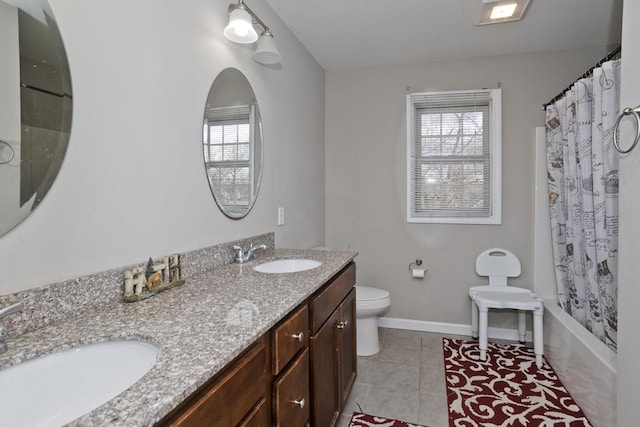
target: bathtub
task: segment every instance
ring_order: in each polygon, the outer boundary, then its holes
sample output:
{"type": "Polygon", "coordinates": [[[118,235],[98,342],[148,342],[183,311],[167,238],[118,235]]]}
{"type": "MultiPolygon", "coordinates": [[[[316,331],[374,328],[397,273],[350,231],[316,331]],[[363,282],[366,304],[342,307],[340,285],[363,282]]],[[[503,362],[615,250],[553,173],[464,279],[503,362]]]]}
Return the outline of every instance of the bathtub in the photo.
{"type": "Polygon", "coordinates": [[[544,128],[536,128],[535,139],[536,155],[535,180],[534,249],[534,291],[545,300],[544,327],[544,355],[576,402],[580,406],[595,427],[615,427],[617,423],[617,358],[616,354],[567,313],[557,304],[551,242],[550,223],[548,211],[548,195],[544,128]]]}
{"type": "Polygon", "coordinates": [[[615,427],[617,423],[617,358],[616,354],[561,308],[554,299],[545,299],[544,328],[544,349],[546,358],[576,402],[581,408],[595,427],[615,427]]]}

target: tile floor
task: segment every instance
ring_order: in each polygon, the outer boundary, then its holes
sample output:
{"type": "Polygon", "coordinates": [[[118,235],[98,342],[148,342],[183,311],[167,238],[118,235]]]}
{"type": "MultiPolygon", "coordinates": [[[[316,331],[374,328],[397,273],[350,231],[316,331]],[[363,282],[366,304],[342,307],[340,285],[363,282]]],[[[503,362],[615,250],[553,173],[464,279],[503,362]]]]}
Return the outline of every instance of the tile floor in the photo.
{"type": "Polygon", "coordinates": [[[358,375],[337,427],[347,427],[354,411],[360,412],[359,406],[364,413],[426,425],[430,427],[448,427],[448,414],[445,383],[442,344],[442,337],[467,339],[471,337],[447,335],[425,332],[379,328],[381,352],[371,357],[358,357],[358,375]]]}

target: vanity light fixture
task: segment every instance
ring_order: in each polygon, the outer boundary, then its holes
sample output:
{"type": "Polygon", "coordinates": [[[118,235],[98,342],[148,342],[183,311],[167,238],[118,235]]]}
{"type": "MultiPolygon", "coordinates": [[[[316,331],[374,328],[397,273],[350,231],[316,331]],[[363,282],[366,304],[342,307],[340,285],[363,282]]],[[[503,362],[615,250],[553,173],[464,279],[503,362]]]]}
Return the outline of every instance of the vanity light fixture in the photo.
{"type": "Polygon", "coordinates": [[[476,9],[476,13],[473,24],[477,26],[514,21],[522,19],[530,1],[531,0],[478,0],[478,4],[476,9]]]}
{"type": "Polygon", "coordinates": [[[229,21],[223,33],[226,38],[236,43],[247,44],[255,42],[258,38],[257,33],[253,27],[252,18],[245,6],[241,1],[237,6],[230,5],[229,10],[229,21]]]}
{"type": "Polygon", "coordinates": [[[250,44],[257,41],[257,47],[254,53],[254,60],[259,63],[267,65],[278,64],[281,59],[281,55],[278,49],[273,36],[269,29],[251,9],[245,4],[243,0],[238,0],[238,3],[229,5],[229,22],[223,32],[224,36],[229,40],[237,43],[246,44],[250,44]],[[254,26],[255,25],[262,27],[262,32],[259,38],[254,26]]]}

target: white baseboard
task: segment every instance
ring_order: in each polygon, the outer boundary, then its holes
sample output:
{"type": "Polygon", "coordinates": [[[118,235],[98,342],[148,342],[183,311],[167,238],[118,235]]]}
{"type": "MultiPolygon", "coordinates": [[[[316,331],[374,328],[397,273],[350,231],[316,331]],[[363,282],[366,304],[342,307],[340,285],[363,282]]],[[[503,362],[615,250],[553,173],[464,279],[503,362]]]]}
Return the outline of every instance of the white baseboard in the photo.
{"type": "MultiPolygon", "coordinates": [[[[379,317],[378,322],[379,326],[386,328],[411,330],[429,332],[458,335],[462,335],[471,336],[471,325],[426,321],[384,317],[379,317]]],[[[488,338],[518,341],[519,339],[517,329],[513,329],[488,327],[488,338]]],[[[532,331],[526,331],[526,341],[532,341],[532,331]]]]}

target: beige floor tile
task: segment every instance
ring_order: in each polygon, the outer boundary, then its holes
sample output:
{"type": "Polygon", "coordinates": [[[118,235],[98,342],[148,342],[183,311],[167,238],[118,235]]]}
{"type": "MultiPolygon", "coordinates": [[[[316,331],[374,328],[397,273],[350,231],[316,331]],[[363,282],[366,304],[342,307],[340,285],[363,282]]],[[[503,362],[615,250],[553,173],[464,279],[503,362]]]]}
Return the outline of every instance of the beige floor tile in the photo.
{"type": "Polygon", "coordinates": [[[412,365],[416,366],[420,364],[421,351],[419,346],[400,344],[395,345],[385,345],[381,350],[377,361],[408,365],[412,365]]]}
{"type": "Polygon", "coordinates": [[[392,418],[408,422],[416,423],[418,418],[418,396],[417,392],[409,390],[399,390],[383,387],[372,387],[369,391],[365,403],[364,412],[371,415],[377,415],[388,418],[392,418]]]}
{"type": "Polygon", "coordinates": [[[361,412],[361,408],[363,408],[370,386],[367,384],[363,384],[356,381],[353,386],[351,392],[348,397],[342,410],[342,414],[351,416],[353,412],[361,412]]]}
{"type": "Polygon", "coordinates": [[[357,376],[356,381],[362,383],[366,384],[370,384],[377,365],[377,361],[367,358],[357,357],[357,376]]]}
{"type": "Polygon", "coordinates": [[[336,424],[336,427],[348,427],[350,423],[351,418],[351,414],[347,415],[343,414],[341,414],[336,424]]]}
{"type": "Polygon", "coordinates": [[[426,365],[420,366],[420,382],[419,386],[421,391],[437,392],[444,395],[446,392],[446,387],[444,369],[443,367],[437,367],[426,365]]]}
{"type": "Polygon", "coordinates": [[[424,392],[420,391],[419,400],[418,423],[432,427],[448,427],[448,413],[447,400],[444,392],[424,392]]]}
{"type": "Polygon", "coordinates": [[[376,366],[371,379],[371,383],[372,387],[369,392],[378,387],[384,387],[388,389],[400,390],[410,392],[417,392],[419,384],[419,367],[406,365],[388,363],[384,362],[377,362],[376,366]]]}
{"type": "Polygon", "coordinates": [[[382,343],[386,335],[389,330],[390,329],[386,328],[379,327],[378,329],[379,341],[382,343]]]}
{"type": "Polygon", "coordinates": [[[382,343],[384,347],[394,345],[406,345],[421,346],[421,338],[422,332],[398,329],[388,329],[385,334],[382,343]]]}
{"type": "Polygon", "coordinates": [[[440,347],[441,349],[443,339],[446,335],[434,333],[426,332],[421,333],[421,340],[423,348],[426,347],[430,349],[435,349],[440,347]]]}
{"type": "Polygon", "coordinates": [[[442,346],[436,349],[422,348],[419,362],[421,366],[425,365],[427,366],[442,367],[444,370],[444,358],[442,346]]]}
{"type": "Polygon", "coordinates": [[[358,357],[358,377],[337,425],[347,427],[353,410],[388,418],[392,418],[434,427],[448,427],[448,414],[442,345],[442,337],[466,340],[468,337],[392,329],[379,328],[381,350],[377,355],[368,357],[358,357]]]}

